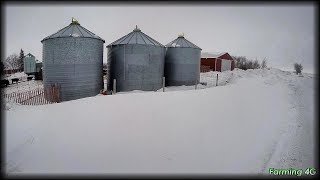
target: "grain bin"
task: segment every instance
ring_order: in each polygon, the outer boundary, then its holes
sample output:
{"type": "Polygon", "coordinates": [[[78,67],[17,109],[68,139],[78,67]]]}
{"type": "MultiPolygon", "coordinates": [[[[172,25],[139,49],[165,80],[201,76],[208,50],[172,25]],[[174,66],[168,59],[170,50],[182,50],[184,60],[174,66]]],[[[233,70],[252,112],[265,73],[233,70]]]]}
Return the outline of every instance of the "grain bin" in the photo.
{"type": "Polygon", "coordinates": [[[32,75],[36,73],[36,61],[35,56],[30,53],[28,53],[24,58],[24,64],[23,62],[24,68],[24,73],[28,75],[32,75]]]}
{"type": "Polygon", "coordinates": [[[113,79],[116,79],[116,91],[122,91],[141,90],[148,91],[157,90],[162,87],[162,78],[164,74],[164,65],[165,47],[161,44],[144,33],[137,27],[132,31],[132,32],[108,45],[108,58],[109,68],[108,89],[111,90],[113,89],[113,79]]]}
{"type": "Polygon", "coordinates": [[[55,33],[45,38],[41,41],[43,45],[43,82],[45,88],[57,83],[61,86],[60,93],[61,101],[67,101],[97,95],[103,87],[102,71],[103,61],[103,45],[105,41],[101,38],[80,25],[74,18],[71,23],[71,24],[55,33]]]}
{"type": "Polygon", "coordinates": [[[186,39],[185,39],[183,35],[179,35],[179,37],[166,45],[165,68],[166,85],[171,86],[190,85],[194,85],[195,83],[199,83],[200,77],[200,67],[201,51],[202,49],[197,46],[186,39]]]}

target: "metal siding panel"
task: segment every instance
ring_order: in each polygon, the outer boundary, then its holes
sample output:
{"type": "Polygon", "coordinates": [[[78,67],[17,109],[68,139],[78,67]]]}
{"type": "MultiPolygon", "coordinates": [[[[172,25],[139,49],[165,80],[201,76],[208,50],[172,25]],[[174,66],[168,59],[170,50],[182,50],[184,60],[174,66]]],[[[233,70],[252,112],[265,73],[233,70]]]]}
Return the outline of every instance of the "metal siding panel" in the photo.
{"type": "Polygon", "coordinates": [[[194,85],[195,83],[200,81],[200,61],[201,51],[200,49],[190,48],[177,48],[171,47],[173,48],[167,48],[165,62],[165,70],[166,84],[170,86],[189,85],[194,85]]]}
{"type": "Polygon", "coordinates": [[[102,69],[103,57],[103,42],[100,40],[89,38],[58,38],[54,39],[49,39],[43,42],[43,79],[44,87],[48,87],[55,83],[61,84],[61,100],[64,101],[72,100],[97,95],[103,87],[102,69]]]}
{"type": "Polygon", "coordinates": [[[108,61],[110,61],[110,73],[111,75],[108,84],[108,89],[112,91],[113,83],[113,79],[116,79],[117,91],[121,91],[142,90],[148,91],[160,89],[162,86],[162,82],[164,63],[164,48],[151,45],[139,45],[141,44],[131,45],[126,45],[112,46],[112,50],[109,46],[108,50],[110,53],[108,57],[108,61]],[[126,78],[124,81],[124,72],[126,74],[126,78]],[[125,54],[124,53],[124,48],[126,49],[125,54]]]}

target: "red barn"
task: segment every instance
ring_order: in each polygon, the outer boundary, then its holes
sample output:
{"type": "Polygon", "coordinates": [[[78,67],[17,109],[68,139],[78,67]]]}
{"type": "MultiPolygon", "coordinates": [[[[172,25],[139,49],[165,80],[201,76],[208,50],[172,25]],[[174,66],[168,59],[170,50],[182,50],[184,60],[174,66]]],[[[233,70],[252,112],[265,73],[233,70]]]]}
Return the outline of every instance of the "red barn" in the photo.
{"type": "Polygon", "coordinates": [[[216,71],[221,71],[219,72],[230,70],[232,71],[233,70],[235,66],[235,62],[233,58],[227,52],[223,52],[221,53],[202,53],[201,56],[201,66],[202,66],[204,70],[206,66],[208,68],[211,70],[216,71]]]}

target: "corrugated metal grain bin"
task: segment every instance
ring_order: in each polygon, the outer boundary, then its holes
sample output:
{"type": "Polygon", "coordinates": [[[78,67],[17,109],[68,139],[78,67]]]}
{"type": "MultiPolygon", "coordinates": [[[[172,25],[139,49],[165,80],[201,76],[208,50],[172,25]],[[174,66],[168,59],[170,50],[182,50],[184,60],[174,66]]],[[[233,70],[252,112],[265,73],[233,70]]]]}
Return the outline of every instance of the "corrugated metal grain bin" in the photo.
{"type": "Polygon", "coordinates": [[[201,51],[202,49],[197,46],[186,39],[181,34],[179,37],[166,45],[165,68],[166,85],[171,86],[190,85],[194,85],[195,83],[199,83],[200,77],[200,67],[201,51]]]}
{"type": "Polygon", "coordinates": [[[36,71],[36,61],[35,56],[30,53],[28,53],[24,58],[24,73],[28,74],[29,75],[34,74],[36,71]]]}
{"type": "Polygon", "coordinates": [[[43,79],[44,87],[49,87],[53,84],[57,83],[61,86],[60,93],[61,101],[67,101],[97,95],[103,87],[103,75],[102,71],[103,61],[103,45],[105,41],[101,38],[80,25],[77,21],[73,19],[71,24],[55,33],[45,38],[41,41],[43,45],[43,79]]]}
{"type": "Polygon", "coordinates": [[[120,91],[143,90],[148,91],[161,89],[162,85],[162,78],[164,74],[164,65],[165,47],[161,44],[144,33],[136,27],[132,32],[110,44],[107,46],[108,50],[108,62],[110,65],[110,71],[108,83],[108,89],[111,90],[113,89],[113,79],[116,79],[116,92],[120,91]]]}

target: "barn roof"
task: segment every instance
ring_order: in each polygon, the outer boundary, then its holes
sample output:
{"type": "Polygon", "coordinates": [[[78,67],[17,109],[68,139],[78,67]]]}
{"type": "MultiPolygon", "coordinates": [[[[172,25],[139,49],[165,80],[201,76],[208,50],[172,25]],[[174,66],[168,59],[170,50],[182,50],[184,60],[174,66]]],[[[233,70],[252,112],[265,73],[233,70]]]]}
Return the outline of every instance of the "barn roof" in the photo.
{"type": "Polygon", "coordinates": [[[215,58],[220,57],[228,52],[209,52],[211,53],[207,52],[203,52],[202,54],[201,52],[201,58],[215,58]]]}
{"type": "Polygon", "coordinates": [[[108,45],[106,46],[109,47],[114,45],[131,44],[139,44],[150,45],[159,46],[163,47],[163,45],[149,36],[144,33],[136,26],[134,30],[128,34],[124,36],[119,39],[108,45]]]}
{"type": "Polygon", "coordinates": [[[201,48],[197,46],[185,38],[183,37],[185,36],[181,35],[180,36],[166,45],[166,47],[174,47],[185,48],[189,48],[200,49],[201,51],[201,48]]]}
{"type": "Polygon", "coordinates": [[[42,42],[48,39],[58,38],[67,37],[75,37],[92,38],[101,40],[104,42],[106,41],[101,38],[80,25],[78,21],[73,18],[72,17],[72,22],[67,26],[61,29],[57,32],[51,35],[44,38],[41,42],[42,42]]]}

